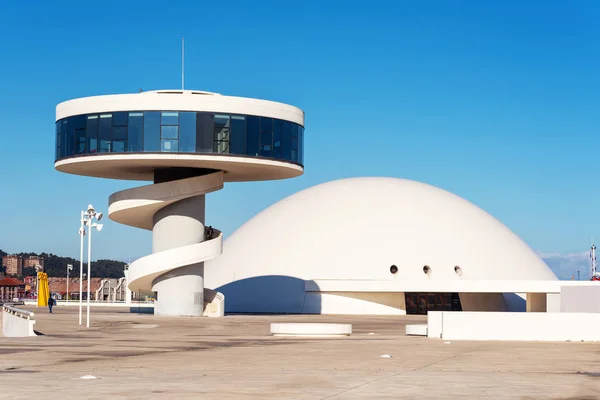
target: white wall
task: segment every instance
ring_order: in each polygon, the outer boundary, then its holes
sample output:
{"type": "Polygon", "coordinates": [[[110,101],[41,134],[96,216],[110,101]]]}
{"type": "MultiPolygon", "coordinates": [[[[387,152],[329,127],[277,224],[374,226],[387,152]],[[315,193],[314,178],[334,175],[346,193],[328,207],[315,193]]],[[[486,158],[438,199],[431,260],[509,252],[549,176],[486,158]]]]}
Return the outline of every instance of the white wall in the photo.
{"type": "Polygon", "coordinates": [[[494,313],[480,312],[428,312],[428,337],[435,337],[447,340],[510,340],[533,341],[600,341],[600,314],[578,313],[537,313],[533,312],[527,313],[498,312],[494,313]]]}
{"type": "Polygon", "coordinates": [[[508,311],[504,297],[502,293],[459,293],[462,309],[464,311],[508,311]]]}
{"type": "Polygon", "coordinates": [[[139,93],[113,95],[93,96],[69,100],[56,105],[56,120],[75,115],[105,112],[140,110],[157,110],[202,111],[241,114],[259,115],[288,120],[304,126],[304,112],[299,108],[289,105],[272,101],[215,94],[200,94],[194,91],[177,91],[151,91],[139,93]]]}
{"type": "Polygon", "coordinates": [[[326,314],[369,315],[406,315],[404,297],[404,293],[307,293],[306,300],[302,313],[326,314]]]}
{"type": "Polygon", "coordinates": [[[596,285],[591,286],[565,286],[561,287],[560,302],[561,306],[560,307],[561,312],[573,313],[571,312],[579,313],[583,312],[590,313],[600,313],[600,282],[596,285]]]}
{"type": "MultiPolygon", "coordinates": [[[[2,308],[2,329],[4,337],[23,337],[36,336],[33,327],[36,321],[31,318],[25,318],[19,315],[11,313],[6,308],[2,308]]],[[[24,312],[32,316],[33,316],[33,313],[30,313],[24,312]]]]}

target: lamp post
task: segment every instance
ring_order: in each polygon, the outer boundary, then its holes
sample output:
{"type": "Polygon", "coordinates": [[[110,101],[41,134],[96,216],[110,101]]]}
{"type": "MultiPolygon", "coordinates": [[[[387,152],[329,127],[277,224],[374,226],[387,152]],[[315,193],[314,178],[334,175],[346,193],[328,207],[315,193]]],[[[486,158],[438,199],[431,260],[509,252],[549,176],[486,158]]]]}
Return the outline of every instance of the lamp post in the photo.
{"type": "Polygon", "coordinates": [[[66,292],[66,302],[68,306],[69,300],[69,280],[70,272],[73,268],[73,265],[71,264],[67,264],[67,273],[66,292]]]}
{"type": "Polygon", "coordinates": [[[36,301],[39,301],[39,277],[38,273],[43,269],[41,265],[37,264],[39,265],[34,266],[36,273],[36,301]]]}
{"type": "Polygon", "coordinates": [[[82,301],[83,285],[82,287],[83,279],[83,255],[84,237],[86,234],[85,225],[84,227],[85,221],[84,216],[85,212],[81,210],[80,227],[79,231],[80,239],[80,274],[79,297],[79,325],[82,325],[82,301]]]}
{"type": "Polygon", "coordinates": [[[88,245],[88,259],[87,282],[87,320],[86,325],[89,329],[90,323],[90,289],[91,267],[91,244],[92,228],[97,229],[99,233],[102,229],[103,225],[93,222],[93,218],[96,218],[97,221],[101,220],[103,214],[96,211],[90,203],[86,212],[87,216],[86,225],[89,226],[88,245]]]}

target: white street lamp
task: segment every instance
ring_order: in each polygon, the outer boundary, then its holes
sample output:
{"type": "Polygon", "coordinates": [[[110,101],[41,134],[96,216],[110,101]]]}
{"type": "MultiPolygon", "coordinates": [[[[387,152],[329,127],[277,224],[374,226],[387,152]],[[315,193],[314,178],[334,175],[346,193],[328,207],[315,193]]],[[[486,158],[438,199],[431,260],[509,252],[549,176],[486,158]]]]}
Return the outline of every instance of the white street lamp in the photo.
{"type": "Polygon", "coordinates": [[[66,302],[68,306],[69,300],[69,281],[70,271],[73,270],[73,265],[71,264],[67,264],[67,270],[66,295],[66,302]]]}
{"type": "Polygon", "coordinates": [[[84,211],[81,211],[81,216],[80,221],[81,225],[79,230],[80,240],[80,274],[79,297],[79,325],[83,324],[82,323],[82,298],[83,288],[82,284],[83,280],[83,256],[84,236],[86,235],[86,231],[84,225],[86,221],[84,217],[85,213],[84,211]]]}
{"type": "Polygon", "coordinates": [[[103,225],[98,223],[92,222],[93,218],[99,221],[102,217],[102,213],[97,212],[90,203],[86,212],[87,216],[86,225],[90,227],[89,231],[88,240],[88,260],[87,283],[87,326],[89,329],[90,323],[90,288],[91,266],[91,240],[92,228],[97,229],[99,233],[102,229],[103,225]]]}
{"type": "Polygon", "coordinates": [[[39,301],[39,278],[38,274],[43,268],[42,266],[38,264],[39,265],[34,266],[36,273],[36,301],[40,302],[39,301]]]}

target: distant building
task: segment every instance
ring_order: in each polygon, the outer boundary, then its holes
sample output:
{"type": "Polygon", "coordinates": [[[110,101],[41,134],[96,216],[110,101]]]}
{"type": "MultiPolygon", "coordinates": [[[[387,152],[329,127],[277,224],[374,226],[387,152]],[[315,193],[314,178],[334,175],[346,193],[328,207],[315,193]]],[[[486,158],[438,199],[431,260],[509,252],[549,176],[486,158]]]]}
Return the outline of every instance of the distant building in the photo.
{"type": "Polygon", "coordinates": [[[30,267],[34,268],[39,265],[43,271],[44,263],[43,258],[36,256],[28,256],[22,257],[18,255],[7,255],[2,258],[2,264],[6,269],[6,275],[14,275],[22,277],[24,268],[30,267]]]}
{"type": "Polygon", "coordinates": [[[23,298],[25,295],[25,283],[13,278],[5,278],[0,280],[0,302],[11,301],[16,298],[23,298]]]}
{"type": "Polygon", "coordinates": [[[6,269],[6,275],[14,275],[21,276],[23,269],[23,259],[17,255],[7,255],[2,258],[2,264],[6,269]]]}
{"type": "Polygon", "coordinates": [[[44,259],[37,256],[27,256],[29,257],[24,257],[22,262],[23,264],[23,268],[34,267],[38,266],[39,264],[43,270],[44,264],[44,259]]]}

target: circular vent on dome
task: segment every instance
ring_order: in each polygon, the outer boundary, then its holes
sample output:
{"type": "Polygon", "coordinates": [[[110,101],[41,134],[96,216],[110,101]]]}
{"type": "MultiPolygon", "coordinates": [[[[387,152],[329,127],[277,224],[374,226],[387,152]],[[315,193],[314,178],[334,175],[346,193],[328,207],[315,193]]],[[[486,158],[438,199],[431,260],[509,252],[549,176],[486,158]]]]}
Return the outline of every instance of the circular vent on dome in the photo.
{"type": "Polygon", "coordinates": [[[426,275],[430,276],[431,274],[431,268],[427,265],[426,264],[423,268],[423,271],[426,275]]]}

